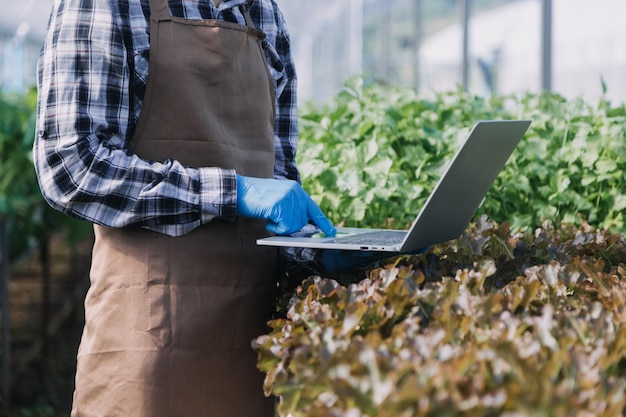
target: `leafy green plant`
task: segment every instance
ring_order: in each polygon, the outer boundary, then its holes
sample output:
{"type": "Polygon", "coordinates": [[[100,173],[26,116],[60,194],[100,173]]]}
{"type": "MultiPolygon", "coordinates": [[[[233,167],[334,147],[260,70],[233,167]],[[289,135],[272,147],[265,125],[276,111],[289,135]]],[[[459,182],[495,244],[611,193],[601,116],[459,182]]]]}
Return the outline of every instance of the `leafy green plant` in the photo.
{"type": "Polygon", "coordinates": [[[36,177],[32,159],[32,149],[35,131],[36,92],[32,91],[28,94],[0,94],[0,221],[6,222],[9,227],[9,259],[16,259],[51,234],[63,230],[67,232],[70,239],[78,239],[85,236],[89,229],[88,224],[74,220],[50,208],[41,195],[36,177]]]}
{"type": "Polygon", "coordinates": [[[626,241],[622,235],[594,229],[590,225],[553,227],[547,223],[533,234],[512,233],[509,224],[500,225],[481,215],[458,240],[435,246],[426,254],[398,258],[386,267],[373,270],[368,278],[346,287],[328,278],[310,277],[297,290],[286,318],[269,322],[273,331],[255,340],[259,368],[266,373],[265,390],[280,397],[279,415],[296,417],[337,416],[501,416],[527,415],[620,417],[626,410],[626,264],[626,241]]]}
{"type": "Polygon", "coordinates": [[[300,150],[298,161],[304,180],[303,185],[335,223],[358,226],[406,228],[428,196],[451,157],[476,120],[483,119],[503,119],[526,118],[533,120],[531,128],[497,179],[476,215],[485,213],[498,222],[509,222],[514,228],[528,231],[545,220],[578,224],[585,222],[617,232],[626,232],[626,187],[626,107],[615,106],[603,99],[594,106],[581,100],[567,100],[555,93],[528,93],[520,96],[484,98],[471,95],[460,90],[437,93],[429,98],[418,96],[412,89],[373,85],[365,86],[359,78],[349,81],[330,107],[309,107],[302,112],[300,150]]]}
{"type": "Polygon", "coordinates": [[[32,215],[36,213],[41,200],[39,194],[31,156],[34,130],[34,93],[28,96],[0,94],[0,219],[10,224],[10,256],[14,257],[26,250],[30,244],[29,237],[33,232],[32,215]]]}
{"type": "Polygon", "coordinates": [[[32,111],[32,97],[12,96],[0,96],[0,215],[7,215],[24,209],[32,204],[33,186],[36,182],[32,165],[32,161],[29,156],[32,145],[32,137],[34,130],[34,115],[32,111]]]}

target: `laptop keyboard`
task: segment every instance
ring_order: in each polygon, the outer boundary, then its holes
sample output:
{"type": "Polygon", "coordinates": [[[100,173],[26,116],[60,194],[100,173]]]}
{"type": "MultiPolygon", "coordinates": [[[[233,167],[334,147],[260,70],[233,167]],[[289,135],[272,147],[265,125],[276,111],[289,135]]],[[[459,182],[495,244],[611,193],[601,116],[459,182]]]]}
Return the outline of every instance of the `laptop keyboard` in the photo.
{"type": "Polygon", "coordinates": [[[402,243],[406,235],[407,231],[391,230],[386,231],[377,231],[362,233],[341,237],[334,240],[335,243],[352,244],[383,245],[394,245],[402,243]]]}

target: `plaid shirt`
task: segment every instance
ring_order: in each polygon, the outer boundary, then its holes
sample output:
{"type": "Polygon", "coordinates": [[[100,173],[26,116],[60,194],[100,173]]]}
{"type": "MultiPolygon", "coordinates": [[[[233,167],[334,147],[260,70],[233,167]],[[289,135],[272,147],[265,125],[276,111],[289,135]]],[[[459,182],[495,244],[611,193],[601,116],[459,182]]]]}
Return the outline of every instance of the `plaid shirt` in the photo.
{"type": "MultiPolygon", "coordinates": [[[[55,3],[38,67],[39,96],[37,137],[34,149],[34,160],[43,195],[52,206],[74,217],[110,227],[141,226],[172,236],[182,235],[201,225],[217,218],[232,222],[236,209],[236,177],[234,171],[217,167],[189,168],[172,159],[151,164],[126,151],[140,114],[147,82],[149,53],[149,0],[95,0],[88,2],[77,0],[60,0],[55,3]]],[[[275,178],[300,179],[294,160],[297,142],[296,80],[284,18],[273,0],[254,1],[250,11],[256,26],[266,33],[265,48],[268,64],[276,85],[277,109],[275,127],[275,178]]],[[[212,1],[204,0],[170,0],[171,15],[193,19],[220,19],[246,24],[239,8],[246,0],[226,0],[216,9],[212,1]]]]}
{"type": "MultiPolygon", "coordinates": [[[[33,155],[42,193],[51,206],[73,217],[109,227],[140,226],[172,236],[182,235],[205,223],[217,219],[233,221],[236,211],[236,175],[234,171],[217,167],[189,168],[174,160],[147,162],[128,151],[128,144],[138,120],[147,84],[149,53],[149,0],[60,0],[55,2],[38,65],[38,85],[39,91],[37,133],[33,155]]],[[[290,50],[289,37],[282,14],[273,0],[254,0],[249,10],[255,25],[267,35],[264,41],[267,60],[276,89],[275,154],[275,177],[300,180],[295,160],[297,142],[296,77],[290,50]]],[[[218,19],[246,24],[238,6],[247,0],[225,0],[216,8],[210,0],[169,0],[170,12],[174,16],[190,19],[218,19]]],[[[299,258],[307,263],[320,255],[307,251],[286,250],[282,253],[289,259],[299,258]]]]}

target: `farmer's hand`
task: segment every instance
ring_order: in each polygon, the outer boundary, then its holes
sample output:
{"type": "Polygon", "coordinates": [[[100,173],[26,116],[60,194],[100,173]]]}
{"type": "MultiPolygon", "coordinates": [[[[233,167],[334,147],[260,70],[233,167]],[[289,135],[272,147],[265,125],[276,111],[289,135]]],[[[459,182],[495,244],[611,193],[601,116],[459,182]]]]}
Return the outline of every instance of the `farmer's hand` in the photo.
{"type": "Polygon", "coordinates": [[[267,220],[266,228],[271,232],[280,235],[287,235],[298,231],[311,220],[328,236],[336,235],[336,230],[330,221],[323,213],[319,207],[302,188],[296,181],[249,177],[237,175],[237,215],[267,220]]]}

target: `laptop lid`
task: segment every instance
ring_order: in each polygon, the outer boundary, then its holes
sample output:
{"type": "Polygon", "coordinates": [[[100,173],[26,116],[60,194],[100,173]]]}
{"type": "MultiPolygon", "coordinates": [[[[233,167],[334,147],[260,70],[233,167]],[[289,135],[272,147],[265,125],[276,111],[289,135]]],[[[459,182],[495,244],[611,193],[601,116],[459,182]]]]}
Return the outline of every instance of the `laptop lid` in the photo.
{"type": "Polygon", "coordinates": [[[402,250],[411,250],[458,238],[464,231],[492,185],[530,125],[529,120],[499,121],[480,121],[476,123],[463,144],[458,150],[418,215],[402,245],[402,250]]]}
{"type": "MultiPolygon", "coordinates": [[[[344,243],[341,237],[321,237],[275,236],[257,240],[257,244],[262,245],[319,248],[323,249],[368,250],[398,252],[412,252],[428,246],[458,238],[462,234],[493,183],[532,122],[529,120],[495,120],[491,121],[479,121],[474,125],[463,144],[459,148],[409,229],[402,242],[382,244],[378,241],[372,242],[344,243]]],[[[338,228],[338,232],[351,235],[374,232],[378,229],[356,228],[338,228]]]]}

